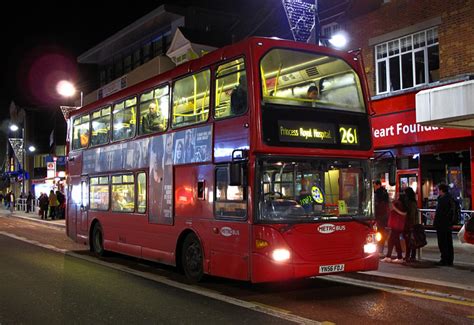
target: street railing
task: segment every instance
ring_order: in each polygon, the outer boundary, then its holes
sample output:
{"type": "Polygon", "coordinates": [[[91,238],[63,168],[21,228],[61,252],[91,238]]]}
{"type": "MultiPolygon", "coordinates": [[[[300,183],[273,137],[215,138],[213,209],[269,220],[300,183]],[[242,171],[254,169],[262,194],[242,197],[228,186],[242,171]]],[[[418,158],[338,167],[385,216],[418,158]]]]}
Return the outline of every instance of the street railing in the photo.
{"type": "MultiPolygon", "coordinates": [[[[421,221],[421,223],[427,226],[433,226],[433,223],[435,215],[436,210],[434,209],[419,209],[419,217],[421,221]]],[[[461,210],[459,222],[454,226],[458,226],[461,227],[468,220],[474,215],[474,210],[461,210]]]]}

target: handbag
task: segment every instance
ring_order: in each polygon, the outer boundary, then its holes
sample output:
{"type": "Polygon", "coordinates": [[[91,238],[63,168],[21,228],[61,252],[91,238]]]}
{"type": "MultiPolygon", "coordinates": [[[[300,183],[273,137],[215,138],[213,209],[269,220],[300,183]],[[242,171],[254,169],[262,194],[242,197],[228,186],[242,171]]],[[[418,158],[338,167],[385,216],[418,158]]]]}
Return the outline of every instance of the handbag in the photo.
{"type": "Polygon", "coordinates": [[[424,226],[420,224],[415,224],[417,225],[414,225],[412,230],[410,234],[412,246],[417,249],[423,247],[427,245],[425,230],[424,226]]]}

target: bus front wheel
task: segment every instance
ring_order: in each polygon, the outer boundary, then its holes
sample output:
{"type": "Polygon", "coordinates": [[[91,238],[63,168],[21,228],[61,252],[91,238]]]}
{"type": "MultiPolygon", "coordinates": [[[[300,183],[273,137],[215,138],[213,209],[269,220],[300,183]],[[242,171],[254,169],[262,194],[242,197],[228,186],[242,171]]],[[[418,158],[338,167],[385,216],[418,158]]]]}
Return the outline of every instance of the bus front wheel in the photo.
{"type": "Polygon", "coordinates": [[[91,240],[92,247],[92,251],[96,254],[100,256],[104,256],[105,255],[105,251],[103,243],[103,233],[101,225],[97,222],[94,226],[92,234],[92,242],[91,240]]]}
{"type": "Polygon", "coordinates": [[[200,243],[196,235],[191,233],[185,239],[182,248],[182,252],[181,256],[182,260],[182,266],[185,274],[188,279],[193,282],[198,282],[202,279],[203,275],[203,259],[202,248],[200,243]]]}

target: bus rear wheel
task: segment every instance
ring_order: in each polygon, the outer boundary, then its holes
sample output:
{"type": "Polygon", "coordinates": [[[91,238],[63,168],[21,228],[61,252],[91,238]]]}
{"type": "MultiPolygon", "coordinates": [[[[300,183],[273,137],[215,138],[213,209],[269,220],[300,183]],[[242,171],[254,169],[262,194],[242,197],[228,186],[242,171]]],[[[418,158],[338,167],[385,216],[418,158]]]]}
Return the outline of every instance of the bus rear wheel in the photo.
{"type": "Polygon", "coordinates": [[[182,248],[181,260],[183,269],[186,276],[190,281],[195,283],[200,281],[203,276],[203,257],[201,244],[195,234],[189,234],[185,239],[182,248]]]}
{"type": "Polygon", "coordinates": [[[91,246],[93,252],[99,256],[104,256],[106,252],[104,248],[103,241],[103,233],[101,225],[98,223],[96,223],[93,228],[91,246]]]}

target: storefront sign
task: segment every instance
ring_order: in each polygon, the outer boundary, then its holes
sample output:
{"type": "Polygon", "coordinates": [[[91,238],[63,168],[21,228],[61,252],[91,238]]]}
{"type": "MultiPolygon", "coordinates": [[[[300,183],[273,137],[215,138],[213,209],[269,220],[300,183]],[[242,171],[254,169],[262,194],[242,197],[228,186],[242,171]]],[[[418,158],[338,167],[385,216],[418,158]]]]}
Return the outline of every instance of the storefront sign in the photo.
{"type": "Polygon", "coordinates": [[[449,139],[467,137],[471,136],[472,132],[468,130],[444,128],[431,126],[424,126],[416,123],[416,117],[415,110],[372,117],[372,132],[375,148],[384,148],[396,145],[413,145],[426,142],[449,139]]]}

